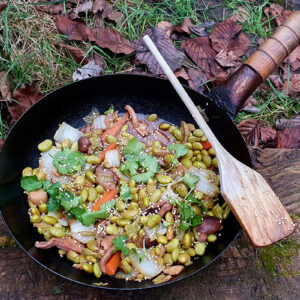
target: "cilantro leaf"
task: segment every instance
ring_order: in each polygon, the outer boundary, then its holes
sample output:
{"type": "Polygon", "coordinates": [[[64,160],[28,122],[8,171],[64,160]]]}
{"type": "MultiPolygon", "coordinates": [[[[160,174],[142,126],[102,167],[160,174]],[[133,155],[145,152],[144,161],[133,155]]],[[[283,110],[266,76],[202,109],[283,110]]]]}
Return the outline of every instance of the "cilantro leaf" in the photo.
{"type": "Polygon", "coordinates": [[[201,224],[202,222],[202,217],[195,214],[191,206],[188,202],[184,201],[180,203],[178,203],[179,207],[180,219],[180,228],[185,231],[186,230],[187,230],[191,227],[197,226],[201,224]]]}
{"type": "Polygon", "coordinates": [[[126,201],[126,203],[128,199],[129,200],[133,198],[133,196],[132,196],[130,187],[126,184],[125,184],[121,186],[120,193],[120,198],[126,201]]]}
{"type": "Polygon", "coordinates": [[[114,107],[112,104],[108,110],[104,112],[105,115],[110,114],[112,114],[114,111],[114,107]]]}
{"type": "Polygon", "coordinates": [[[124,174],[128,174],[128,172],[130,176],[133,176],[137,174],[137,171],[139,167],[139,165],[136,161],[132,160],[128,160],[120,167],[120,171],[124,174]]]}
{"type": "Polygon", "coordinates": [[[191,189],[192,189],[196,186],[195,185],[199,180],[200,179],[199,176],[194,175],[190,173],[187,173],[183,178],[184,183],[191,189]]]}
{"type": "Polygon", "coordinates": [[[133,156],[137,156],[141,154],[142,151],[143,153],[143,144],[136,139],[137,138],[132,138],[127,144],[125,148],[124,147],[124,152],[123,152],[126,158],[127,159],[133,158],[131,157],[133,156]]]}
{"type": "Polygon", "coordinates": [[[128,239],[128,237],[123,235],[119,236],[117,236],[117,237],[113,239],[114,248],[115,248],[114,252],[121,251],[124,255],[128,255],[130,254],[130,250],[125,244],[125,243],[128,239]]]}
{"type": "Polygon", "coordinates": [[[45,191],[47,190],[45,189],[47,189],[51,186],[51,182],[47,180],[45,180],[42,182],[42,186],[45,191]]]}
{"type": "Polygon", "coordinates": [[[83,154],[77,151],[71,151],[71,150],[67,148],[62,151],[57,152],[54,156],[53,163],[58,172],[62,175],[74,174],[76,172],[81,170],[84,166],[86,162],[86,160],[83,154]]]}
{"type": "Polygon", "coordinates": [[[181,156],[183,156],[187,154],[188,152],[188,147],[186,145],[182,144],[169,144],[167,148],[170,152],[174,152],[174,154],[176,157],[177,158],[181,156]]]}
{"type": "Polygon", "coordinates": [[[39,180],[36,175],[32,175],[34,176],[28,176],[22,177],[21,182],[21,186],[24,190],[28,192],[35,191],[41,188],[43,184],[39,180]]]}
{"type": "Polygon", "coordinates": [[[47,203],[47,210],[50,212],[55,212],[59,210],[60,206],[60,204],[58,200],[52,197],[50,197],[47,203]]]}

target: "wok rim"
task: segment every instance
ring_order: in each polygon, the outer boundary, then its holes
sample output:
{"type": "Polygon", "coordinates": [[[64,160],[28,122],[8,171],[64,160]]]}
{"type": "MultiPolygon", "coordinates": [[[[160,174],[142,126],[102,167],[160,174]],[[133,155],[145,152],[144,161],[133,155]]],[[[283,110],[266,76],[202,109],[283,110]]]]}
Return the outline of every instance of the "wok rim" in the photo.
{"type": "MultiPolygon", "coordinates": [[[[203,270],[220,258],[223,254],[233,243],[240,234],[242,230],[241,226],[237,233],[225,248],[215,257],[208,263],[200,268],[181,278],[176,279],[162,283],[157,285],[153,284],[151,286],[143,287],[118,288],[106,286],[100,286],[87,283],[70,278],[51,269],[35,258],[23,247],[14,235],[8,225],[3,214],[0,208],[0,214],[5,225],[10,234],[16,242],[19,247],[34,261],[41,266],[52,273],[68,281],[89,287],[101,289],[111,291],[139,291],[151,289],[170,285],[177,282],[182,281],[194,275],[203,270]]],[[[11,133],[16,130],[19,122],[32,108],[40,102],[45,100],[49,96],[71,85],[76,84],[80,84],[80,82],[85,81],[91,80],[96,77],[92,77],[94,78],[89,78],[78,81],[68,83],[56,89],[45,95],[40,99],[33,104],[29,109],[24,112],[21,116],[9,130],[0,153],[4,147],[11,133]]],[[[106,77],[118,77],[129,76],[145,78],[155,78],[155,80],[159,80],[168,81],[168,79],[157,77],[152,75],[136,74],[110,74],[108,75],[96,76],[99,78],[106,77]]],[[[203,97],[213,105],[216,106],[213,100],[207,96],[200,93],[183,84],[184,88],[192,91],[197,93],[203,97]]],[[[249,161],[251,161],[251,156],[247,145],[241,133],[239,133],[243,140],[247,150],[249,157],[249,161]]],[[[224,112],[230,120],[233,126],[238,130],[237,126],[230,118],[226,112],[224,112]]],[[[252,163],[250,163],[250,167],[253,167],[252,163]]]]}

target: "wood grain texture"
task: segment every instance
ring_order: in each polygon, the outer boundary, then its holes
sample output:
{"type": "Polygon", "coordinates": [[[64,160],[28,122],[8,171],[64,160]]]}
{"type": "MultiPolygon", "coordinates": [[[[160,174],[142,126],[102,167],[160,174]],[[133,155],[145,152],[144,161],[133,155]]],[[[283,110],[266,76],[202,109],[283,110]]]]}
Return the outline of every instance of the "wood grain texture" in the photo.
{"type": "MultiPolygon", "coordinates": [[[[137,292],[109,292],[77,285],[56,276],[38,265],[33,261],[19,248],[10,248],[0,249],[0,299],[79,299],[110,299],[115,300],[162,299],[166,300],[173,299],[204,300],[225,299],[233,300],[238,299],[248,300],[271,299],[295,300],[300,298],[300,275],[293,279],[282,277],[271,277],[264,268],[258,268],[258,250],[253,247],[247,237],[243,233],[221,258],[205,270],[190,278],[166,287],[137,292]],[[54,291],[57,286],[61,289],[61,294],[55,296],[54,291]]],[[[281,198],[290,213],[299,213],[299,208],[296,204],[300,197],[300,186],[293,186],[291,182],[297,183],[300,179],[299,173],[300,167],[300,150],[271,149],[253,152],[253,162],[256,168],[268,181],[281,198]]],[[[295,257],[290,267],[296,270],[300,270],[300,257],[295,257]]],[[[1,219],[0,220],[0,234],[8,236],[1,219]]],[[[300,231],[299,226],[293,236],[300,243],[300,231]]]]}
{"type": "Polygon", "coordinates": [[[297,11],[290,15],[290,16],[282,26],[266,41],[260,47],[257,51],[246,60],[245,64],[251,67],[259,73],[263,81],[272,73],[275,69],[288,55],[299,44],[300,40],[300,11],[297,11]]]}

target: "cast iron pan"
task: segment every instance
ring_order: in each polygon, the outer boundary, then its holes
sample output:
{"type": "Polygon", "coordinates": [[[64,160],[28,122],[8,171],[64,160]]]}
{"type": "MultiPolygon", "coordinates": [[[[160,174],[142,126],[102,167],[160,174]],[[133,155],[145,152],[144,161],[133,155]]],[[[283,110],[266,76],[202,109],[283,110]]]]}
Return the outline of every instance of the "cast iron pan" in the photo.
{"type": "MultiPolygon", "coordinates": [[[[29,220],[27,198],[21,190],[20,183],[22,169],[27,166],[37,167],[39,155],[37,145],[46,138],[52,138],[60,123],[64,121],[77,128],[84,125],[82,118],[90,112],[92,107],[96,107],[101,112],[105,111],[112,103],[119,112],[124,112],[124,106],[129,103],[139,113],[149,114],[156,113],[162,118],[179,126],[181,120],[193,123],[193,119],[167,80],[151,77],[136,75],[111,75],[84,80],[65,86],[46,96],[30,108],[17,122],[11,130],[3,146],[0,156],[0,201],[3,206],[1,212],[8,229],[19,245],[31,258],[44,267],[56,274],[75,282],[96,287],[92,284],[98,281],[94,276],[73,268],[72,263],[65,258],[59,257],[56,248],[45,250],[34,248],[34,242],[42,239],[29,220]]],[[[245,164],[250,166],[251,162],[247,147],[241,135],[231,119],[236,113],[243,102],[262,81],[261,76],[249,66],[243,65],[226,84],[213,92],[210,97],[206,97],[186,87],[188,93],[195,103],[204,109],[209,119],[209,125],[214,133],[221,143],[232,155],[245,164]],[[213,98],[217,105],[210,99],[213,98]]],[[[196,260],[181,273],[165,284],[169,284],[190,276],[201,270],[220,256],[230,245],[239,233],[240,227],[234,216],[231,214],[223,223],[223,228],[219,237],[216,242],[208,245],[205,255],[196,260]]],[[[129,290],[151,288],[156,286],[149,280],[141,282],[133,282],[102,276],[101,281],[109,284],[98,288],[108,289],[129,290]]]]}

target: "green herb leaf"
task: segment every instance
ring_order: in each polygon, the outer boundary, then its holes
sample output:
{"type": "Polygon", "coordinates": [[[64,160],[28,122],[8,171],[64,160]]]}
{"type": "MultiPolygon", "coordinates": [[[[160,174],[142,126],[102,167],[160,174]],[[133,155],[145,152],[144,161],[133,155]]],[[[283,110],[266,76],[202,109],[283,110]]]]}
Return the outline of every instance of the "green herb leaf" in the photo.
{"type": "Polygon", "coordinates": [[[59,210],[60,206],[60,205],[59,201],[52,197],[50,197],[47,203],[47,210],[50,212],[55,212],[59,210]]]}
{"type": "Polygon", "coordinates": [[[126,202],[134,197],[132,196],[130,187],[126,184],[125,184],[121,186],[120,193],[120,197],[121,199],[126,201],[126,202]]]}
{"type": "Polygon", "coordinates": [[[123,152],[126,158],[127,159],[131,159],[133,155],[135,157],[139,155],[143,152],[143,144],[136,139],[137,138],[132,138],[127,144],[125,148],[124,147],[124,152],[123,152]]]}
{"type": "Polygon", "coordinates": [[[188,153],[188,147],[186,145],[182,144],[172,144],[168,145],[167,149],[171,152],[175,153],[174,154],[177,158],[185,155],[188,153]]]}
{"type": "Polygon", "coordinates": [[[180,228],[185,231],[186,230],[187,230],[191,227],[197,226],[201,224],[202,222],[202,217],[195,214],[191,206],[188,202],[184,201],[176,204],[179,206],[180,220],[180,228]]]}
{"type": "Polygon", "coordinates": [[[125,244],[125,243],[128,239],[128,237],[123,235],[122,235],[113,239],[114,248],[115,248],[114,252],[120,251],[126,256],[130,254],[130,250],[125,244]]]}
{"type": "Polygon", "coordinates": [[[183,178],[184,183],[191,189],[192,189],[196,186],[195,185],[199,180],[200,179],[199,176],[194,175],[190,173],[187,173],[183,178]]]}
{"type": "Polygon", "coordinates": [[[112,104],[108,110],[104,112],[105,115],[110,114],[112,114],[114,111],[114,107],[112,104]]]}
{"type": "Polygon", "coordinates": [[[123,164],[121,165],[120,170],[123,174],[130,174],[128,175],[132,176],[136,175],[139,167],[139,165],[136,161],[132,160],[128,160],[123,164]]]}
{"type": "Polygon", "coordinates": [[[28,176],[22,177],[21,182],[21,186],[24,190],[28,192],[35,191],[41,188],[42,188],[43,185],[42,182],[40,182],[36,175],[32,175],[34,176],[28,176]]]}
{"type": "Polygon", "coordinates": [[[71,151],[71,150],[67,148],[62,151],[57,152],[54,156],[53,163],[58,172],[62,175],[74,174],[76,172],[81,170],[84,166],[86,162],[86,160],[83,154],[77,151],[71,151]]]}

